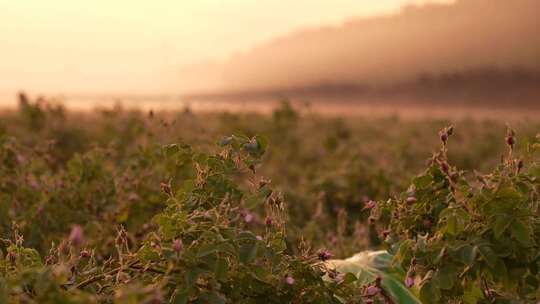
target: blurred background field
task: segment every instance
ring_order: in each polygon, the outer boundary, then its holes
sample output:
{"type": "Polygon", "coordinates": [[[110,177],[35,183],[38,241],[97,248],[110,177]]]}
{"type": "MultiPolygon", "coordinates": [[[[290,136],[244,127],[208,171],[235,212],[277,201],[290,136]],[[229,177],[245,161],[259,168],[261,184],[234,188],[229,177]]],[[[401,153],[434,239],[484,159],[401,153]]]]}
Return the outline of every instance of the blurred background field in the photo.
{"type": "MultiPolygon", "coordinates": [[[[20,0],[0,3],[0,241],[0,273],[12,275],[10,300],[17,301],[35,296],[25,276],[50,276],[33,282],[54,281],[56,285],[37,286],[35,301],[50,294],[74,299],[83,293],[96,302],[111,303],[124,295],[137,297],[141,286],[164,293],[150,296],[171,302],[183,291],[185,303],[195,303],[209,294],[217,298],[240,299],[238,286],[246,287],[254,304],[279,292],[286,299],[303,299],[307,289],[315,299],[349,297],[360,303],[372,303],[364,283],[379,284],[376,278],[339,291],[341,282],[323,280],[319,266],[331,257],[343,259],[363,250],[381,250],[391,227],[374,221],[375,205],[390,199],[420,208],[421,229],[460,243],[461,239],[446,230],[447,221],[430,204],[405,195],[413,179],[431,166],[437,178],[429,176],[429,197],[445,200],[446,206],[463,211],[453,195],[458,180],[470,197],[485,190],[508,177],[515,197],[525,192],[521,212],[537,203],[538,168],[532,156],[540,135],[540,0],[296,0],[288,3],[270,0],[127,1],[96,1],[92,2],[20,0]],[[204,250],[227,241],[237,251],[204,250]],[[120,274],[128,259],[137,265],[123,280],[120,274]],[[194,274],[195,278],[169,276],[167,268],[194,274]],[[19,268],[26,253],[31,252],[31,268],[19,268]],[[243,251],[246,233],[251,241],[248,258],[243,251]],[[447,151],[434,156],[451,134],[447,151]],[[261,290],[246,283],[248,277],[262,284],[261,290]],[[215,265],[231,265],[230,271],[215,270],[215,265]],[[218,282],[214,277],[225,272],[229,277],[218,282]],[[91,256],[91,261],[77,270],[82,260],[91,256]],[[140,265],[162,267],[148,272],[140,265]],[[267,281],[258,279],[267,270],[267,281]]],[[[464,269],[473,275],[445,291],[458,299],[481,279],[474,275],[481,272],[484,289],[470,303],[488,302],[495,287],[515,297],[516,288],[496,276],[487,284],[485,257],[464,269]]],[[[517,284],[528,283],[519,296],[530,300],[540,285],[537,255],[528,277],[514,273],[517,284]]],[[[492,219],[482,218],[486,210],[480,210],[471,227],[486,219],[480,238],[490,239],[492,219]]],[[[500,261],[510,269],[523,259],[518,245],[514,260],[500,261]]],[[[518,227],[523,241],[533,229],[518,227]]],[[[538,227],[538,215],[533,215],[527,225],[538,227]]],[[[496,222],[499,238],[507,227],[496,222]]],[[[0,277],[0,303],[6,285],[0,277]]],[[[430,276],[416,287],[430,286],[430,276]]],[[[414,269],[406,277],[414,286],[414,269]]],[[[396,277],[407,284],[403,270],[396,277]]],[[[421,239],[412,233],[406,241],[421,239]]],[[[401,225],[397,210],[394,225],[401,225]]],[[[512,234],[505,241],[516,243],[512,234]]]]}
{"type": "Polygon", "coordinates": [[[19,106],[1,114],[0,126],[3,162],[18,164],[1,178],[5,201],[1,212],[3,233],[7,233],[13,220],[23,228],[29,244],[46,249],[52,240],[58,241],[67,228],[74,224],[83,224],[97,247],[107,243],[101,237],[112,239],[115,227],[124,224],[133,235],[143,233],[154,214],[163,208],[163,195],[159,184],[171,177],[165,166],[156,159],[161,146],[172,143],[185,143],[203,151],[214,151],[220,138],[234,134],[250,136],[261,134],[268,138],[269,148],[258,175],[267,179],[284,194],[290,217],[290,241],[300,243],[299,235],[315,246],[333,248],[338,256],[344,257],[363,249],[376,247],[379,241],[377,231],[371,231],[367,222],[368,212],[365,208],[368,201],[388,198],[405,191],[413,177],[422,172],[427,160],[439,147],[439,138],[436,131],[452,124],[456,130],[450,145],[449,160],[474,180],[473,170],[489,172],[499,164],[505,151],[504,136],[508,120],[519,135],[518,147],[525,149],[540,129],[540,121],[529,112],[513,117],[502,111],[501,116],[485,117],[467,113],[446,118],[372,114],[368,112],[352,115],[330,115],[326,112],[319,112],[304,104],[294,105],[286,101],[277,102],[261,111],[243,109],[238,111],[198,111],[187,106],[180,110],[145,110],[124,108],[120,105],[87,111],[69,111],[61,104],[42,99],[37,101],[21,94],[19,106]],[[90,166],[94,182],[82,186],[70,178],[78,166],[90,166]]]}

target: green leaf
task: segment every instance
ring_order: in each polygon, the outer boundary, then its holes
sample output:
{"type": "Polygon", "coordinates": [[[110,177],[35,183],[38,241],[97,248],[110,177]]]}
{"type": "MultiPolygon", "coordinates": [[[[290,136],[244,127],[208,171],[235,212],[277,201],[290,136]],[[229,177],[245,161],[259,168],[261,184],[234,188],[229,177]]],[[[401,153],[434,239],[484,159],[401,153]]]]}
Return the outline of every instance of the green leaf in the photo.
{"type": "Polygon", "coordinates": [[[186,304],[188,303],[189,295],[189,291],[186,289],[182,290],[180,289],[176,289],[174,293],[173,299],[172,299],[171,303],[174,304],[186,304]]]}
{"type": "Polygon", "coordinates": [[[215,269],[215,278],[219,281],[225,281],[227,277],[229,269],[229,268],[228,264],[226,260],[222,258],[218,258],[215,269]]]}
{"type": "Polygon", "coordinates": [[[499,239],[509,226],[512,222],[512,220],[509,215],[503,214],[497,214],[495,217],[495,225],[494,223],[493,228],[494,234],[496,239],[499,239]]]}
{"type": "Polygon", "coordinates": [[[184,193],[191,193],[196,187],[195,181],[190,179],[184,181],[180,190],[184,193]]]}
{"type": "Polygon", "coordinates": [[[146,244],[141,247],[137,253],[138,258],[142,261],[144,262],[148,262],[152,261],[159,260],[159,255],[153,248],[153,247],[148,244],[146,244]]]}
{"type": "Polygon", "coordinates": [[[449,234],[454,235],[456,235],[458,231],[458,227],[457,220],[455,216],[452,215],[448,217],[447,220],[445,231],[449,234]]]}
{"type": "Polygon", "coordinates": [[[287,245],[285,241],[283,239],[279,238],[274,238],[276,239],[271,240],[269,244],[277,252],[281,252],[287,249],[287,245]]]}
{"type": "Polygon", "coordinates": [[[509,212],[520,202],[522,198],[520,193],[516,191],[516,189],[509,187],[505,187],[507,188],[503,188],[496,193],[493,201],[489,204],[488,204],[491,210],[486,210],[486,212],[505,213],[509,212]]]}
{"type": "Polygon", "coordinates": [[[237,237],[237,240],[240,241],[246,241],[255,242],[256,240],[256,236],[253,232],[245,230],[245,231],[240,232],[237,237]]]}
{"type": "Polygon", "coordinates": [[[270,272],[271,270],[263,266],[257,265],[258,266],[253,266],[253,274],[256,279],[262,282],[269,284],[271,284],[271,274],[270,272]]]}
{"type": "Polygon", "coordinates": [[[428,236],[427,232],[425,235],[419,235],[417,236],[416,245],[416,249],[422,252],[425,252],[427,249],[428,236]]]}
{"type": "Polygon", "coordinates": [[[533,289],[538,290],[540,283],[538,279],[534,276],[529,274],[525,279],[526,284],[532,287],[533,289]]]}
{"type": "Polygon", "coordinates": [[[340,284],[345,285],[349,284],[356,281],[357,279],[355,275],[349,272],[344,275],[343,280],[340,284]]]}
{"type": "Polygon", "coordinates": [[[460,248],[458,253],[459,261],[460,261],[466,265],[470,266],[474,266],[473,265],[476,259],[476,257],[478,253],[478,246],[465,245],[460,248]]]}
{"type": "Polygon", "coordinates": [[[501,189],[495,194],[495,198],[498,200],[505,201],[511,203],[517,203],[521,198],[521,197],[520,193],[515,190],[514,188],[510,187],[506,187],[501,189]]]}
{"type": "Polygon", "coordinates": [[[226,300],[224,296],[218,293],[214,292],[207,292],[200,295],[199,298],[202,302],[202,303],[215,304],[225,304],[226,302],[226,300]]]}
{"type": "Polygon", "coordinates": [[[467,304],[477,304],[479,300],[483,299],[484,297],[482,290],[477,286],[473,284],[470,284],[469,289],[467,289],[464,293],[463,297],[463,301],[467,304]]]}
{"type": "Polygon", "coordinates": [[[269,142],[267,138],[263,136],[259,135],[258,134],[255,138],[258,144],[260,150],[263,154],[265,152],[268,146],[268,142],[269,142]]]}
{"type": "Polygon", "coordinates": [[[180,151],[180,149],[178,145],[176,144],[171,144],[164,147],[166,157],[170,157],[174,155],[180,151]]]}
{"type": "Polygon", "coordinates": [[[246,264],[252,261],[256,258],[257,254],[257,244],[254,242],[248,242],[240,246],[239,253],[239,258],[241,262],[246,264]]]}
{"type": "Polygon", "coordinates": [[[446,218],[445,232],[451,235],[456,235],[460,233],[464,230],[466,225],[469,220],[469,216],[463,209],[451,208],[447,208],[440,213],[440,218],[446,218]]]}
{"type": "Polygon", "coordinates": [[[165,238],[170,239],[174,238],[177,234],[176,223],[175,219],[173,219],[169,216],[163,213],[164,214],[159,214],[154,217],[153,221],[159,225],[159,227],[160,231],[165,238]]]}
{"type": "Polygon", "coordinates": [[[249,197],[248,197],[245,202],[245,207],[248,209],[253,209],[257,207],[261,202],[258,196],[257,195],[253,195],[249,197]]]}
{"type": "Polygon", "coordinates": [[[440,289],[443,289],[448,290],[452,288],[454,284],[456,275],[455,271],[455,267],[451,266],[452,265],[447,265],[437,270],[434,276],[434,281],[438,283],[437,284],[440,289]]]}
{"type": "Polygon", "coordinates": [[[424,283],[421,287],[420,292],[420,300],[424,303],[441,303],[439,302],[440,296],[440,292],[433,283],[433,282],[429,281],[424,283]]]}
{"type": "Polygon", "coordinates": [[[495,254],[491,248],[489,246],[485,245],[482,245],[478,247],[478,249],[481,255],[489,266],[492,268],[494,268],[495,267],[497,262],[497,258],[495,254]]]}
{"type": "Polygon", "coordinates": [[[250,196],[246,199],[245,204],[246,208],[250,209],[254,209],[255,208],[265,201],[268,196],[273,192],[270,188],[265,186],[265,187],[261,188],[257,193],[250,196]]]}
{"type": "Polygon", "coordinates": [[[395,255],[394,256],[395,261],[399,264],[400,264],[410,255],[412,244],[413,246],[413,241],[409,239],[402,241],[395,255]]]}
{"type": "Polygon", "coordinates": [[[496,263],[496,265],[492,270],[492,272],[497,280],[499,281],[503,281],[504,282],[508,275],[507,269],[506,265],[502,259],[498,259],[496,263]]]}
{"type": "Polygon", "coordinates": [[[428,174],[424,174],[417,177],[413,180],[413,183],[417,189],[421,189],[426,187],[430,185],[433,180],[432,176],[428,174]]]}
{"type": "Polygon", "coordinates": [[[209,243],[211,244],[205,244],[200,247],[199,248],[196,256],[199,258],[209,255],[218,251],[220,247],[219,244],[209,243]]]}
{"type": "Polygon", "coordinates": [[[531,246],[533,242],[532,241],[530,235],[530,231],[529,227],[524,224],[523,222],[514,220],[516,221],[512,221],[511,230],[512,234],[519,242],[525,246],[531,246]]]}
{"type": "Polygon", "coordinates": [[[183,274],[187,285],[190,286],[194,286],[196,283],[200,274],[202,273],[202,270],[198,268],[191,268],[183,274]]]}
{"type": "Polygon", "coordinates": [[[445,247],[443,247],[439,252],[439,253],[435,258],[433,262],[435,265],[439,264],[444,257],[445,253],[447,252],[447,248],[445,247]]]}

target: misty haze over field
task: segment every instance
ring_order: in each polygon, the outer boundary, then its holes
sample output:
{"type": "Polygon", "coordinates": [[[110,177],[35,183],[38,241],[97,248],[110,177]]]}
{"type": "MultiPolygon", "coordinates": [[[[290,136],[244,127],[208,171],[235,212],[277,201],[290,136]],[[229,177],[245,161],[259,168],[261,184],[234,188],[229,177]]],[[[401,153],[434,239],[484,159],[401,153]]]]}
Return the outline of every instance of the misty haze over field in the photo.
{"type": "Polygon", "coordinates": [[[297,101],[355,101],[367,103],[414,101],[451,101],[464,103],[493,101],[510,105],[517,101],[540,105],[540,20],[537,16],[540,9],[540,0],[302,0],[286,3],[270,0],[217,2],[213,0],[186,1],[160,0],[149,2],[118,1],[93,3],[91,9],[81,1],[55,0],[46,3],[33,0],[0,3],[0,51],[0,105],[13,105],[17,90],[24,90],[31,94],[55,97],[73,104],[110,104],[118,100],[129,100],[135,104],[145,101],[170,105],[216,100],[244,102],[288,98],[297,101]]]}
{"type": "Polygon", "coordinates": [[[488,96],[510,91],[510,97],[532,97],[536,102],[540,88],[540,17],[540,0],[461,0],[453,4],[433,4],[421,6],[408,6],[399,13],[390,16],[351,20],[337,27],[326,27],[298,32],[260,45],[247,52],[238,54],[223,64],[193,66],[184,70],[181,85],[184,92],[234,94],[231,96],[254,96],[261,94],[287,93],[300,96],[324,94],[351,95],[387,91],[393,94],[419,90],[428,95],[449,92],[461,96],[459,90],[464,90],[466,94],[488,96]]]}

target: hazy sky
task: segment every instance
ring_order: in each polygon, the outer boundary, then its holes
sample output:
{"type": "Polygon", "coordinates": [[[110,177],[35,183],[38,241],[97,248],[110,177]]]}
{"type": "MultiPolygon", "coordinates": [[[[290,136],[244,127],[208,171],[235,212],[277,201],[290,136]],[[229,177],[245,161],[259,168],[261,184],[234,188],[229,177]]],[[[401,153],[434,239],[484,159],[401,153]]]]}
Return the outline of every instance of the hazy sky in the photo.
{"type": "MultiPolygon", "coordinates": [[[[408,0],[153,0],[95,0],[91,1],[73,0],[0,0],[0,93],[9,93],[18,89],[25,89],[35,93],[145,93],[176,92],[181,86],[176,75],[181,66],[208,61],[224,60],[234,52],[244,51],[266,40],[303,28],[338,23],[351,17],[379,15],[394,12],[404,5],[410,3],[435,2],[408,0]]],[[[436,2],[451,2],[451,0],[439,0],[436,2]]]]}

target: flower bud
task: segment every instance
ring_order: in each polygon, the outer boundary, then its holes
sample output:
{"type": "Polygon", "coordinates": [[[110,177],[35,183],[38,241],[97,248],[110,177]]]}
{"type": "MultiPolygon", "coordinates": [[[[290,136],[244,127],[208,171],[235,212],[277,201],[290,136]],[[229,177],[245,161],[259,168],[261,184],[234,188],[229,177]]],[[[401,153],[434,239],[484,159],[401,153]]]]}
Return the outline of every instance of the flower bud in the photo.
{"type": "Polygon", "coordinates": [[[161,182],[160,185],[162,191],[166,194],[172,196],[172,191],[171,187],[170,182],[166,183],[165,182],[161,182]]]}
{"type": "Polygon", "coordinates": [[[136,193],[130,193],[128,196],[128,201],[132,202],[136,202],[140,200],[141,199],[139,195],[136,193]]]}
{"type": "Polygon", "coordinates": [[[69,250],[68,241],[64,240],[62,240],[58,246],[58,251],[63,254],[69,254],[70,248],[69,250]]]}
{"type": "Polygon", "coordinates": [[[329,240],[331,244],[335,246],[336,244],[337,246],[338,241],[337,237],[334,235],[333,235],[329,237],[329,240]]]}
{"type": "Polygon", "coordinates": [[[13,251],[9,251],[11,252],[8,252],[7,256],[6,256],[8,261],[13,265],[16,263],[16,255],[13,251]]]}
{"type": "Polygon", "coordinates": [[[405,279],[405,285],[407,288],[411,288],[414,284],[414,278],[409,276],[405,279]]]}
{"type": "Polygon", "coordinates": [[[336,277],[338,273],[337,270],[333,269],[328,269],[328,272],[327,273],[330,278],[335,279],[335,277],[336,277]]]}
{"type": "Polygon", "coordinates": [[[259,182],[259,189],[264,187],[265,186],[271,182],[269,180],[261,179],[259,182]]]}
{"type": "Polygon", "coordinates": [[[245,222],[248,223],[252,222],[254,217],[253,218],[253,214],[252,214],[248,212],[248,213],[245,214],[244,219],[245,222]]]}
{"type": "Polygon", "coordinates": [[[512,148],[513,148],[515,144],[515,140],[514,136],[511,135],[506,137],[506,141],[507,145],[511,147],[512,148]]]}
{"type": "Polygon", "coordinates": [[[183,248],[183,244],[181,239],[175,239],[173,242],[173,249],[177,254],[181,252],[183,248]]]}
{"type": "Polygon", "coordinates": [[[408,205],[412,205],[417,202],[417,201],[416,197],[413,196],[409,196],[406,200],[406,201],[408,205]]]}
{"type": "Polygon", "coordinates": [[[54,263],[54,257],[49,255],[49,257],[48,255],[45,259],[45,264],[48,265],[53,265],[54,263]]]}
{"type": "Polygon", "coordinates": [[[329,251],[325,249],[322,249],[318,251],[317,255],[320,261],[325,261],[329,260],[333,256],[329,251]]]}
{"type": "Polygon", "coordinates": [[[443,143],[446,144],[448,137],[448,135],[444,132],[443,131],[440,135],[440,138],[443,143]]]}
{"type": "Polygon", "coordinates": [[[381,289],[379,287],[372,285],[368,287],[367,287],[365,291],[365,295],[369,297],[372,297],[380,293],[381,289]]]}
{"type": "Polygon", "coordinates": [[[77,247],[81,245],[83,241],[83,230],[81,226],[77,225],[73,226],[69,236],[69,240],[71,243],[73,245],[77,247]]]}
{"type": "Polygon", "coordinates": [[[370,209],[372,209],[376,207],[376,202],[373,200],[368,200],[370,201],[366,202],[366,204],[365,208],[370,209]]]}
{"type": "Polygon", "coordinates": [[[441,171],[444,171],[442,172],[448,173],[449,169],[449,168],[448,164],[444,161],[441,161],[439,164],[441,171]]]}

